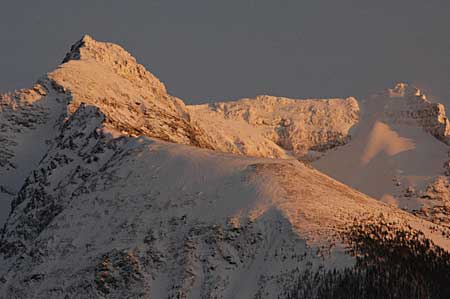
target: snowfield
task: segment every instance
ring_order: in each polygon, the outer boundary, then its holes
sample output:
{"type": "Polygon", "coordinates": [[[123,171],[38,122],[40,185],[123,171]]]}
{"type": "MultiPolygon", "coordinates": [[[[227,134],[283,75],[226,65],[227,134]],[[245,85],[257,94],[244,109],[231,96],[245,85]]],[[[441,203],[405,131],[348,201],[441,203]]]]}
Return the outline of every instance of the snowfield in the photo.
{"type": "Polygon", "coordinates": [[[60,67],[41,79],[34,88],[0,96],[0,201],[11,201],[12,209],[5,223],[0,242],[0,298],[363,298],[376,291],[379,298],[385,298],[395,278],[398,298],[443,298],[450,293],[445,283],[450,276],[450,230],[445,216],[418,212],[423,207],[434,210],[445,205],[446,184],[445,163],[448,147],[447,119],[441,106],[429,102],[414,89],[403,84],[364,103],[350,97],[346,99],[298,100],[267,96],[206,105],[187,106],[179,99],[169,95],[161,82],[137,63],[131,55],[117,45],[98,42],[87,35],[73,46],[60,67]],[[424,188],[436,179],[441,179],[434,193],[424,188]],[[399,189],[413,187],[414,195],[405,196],[399,189]]]}

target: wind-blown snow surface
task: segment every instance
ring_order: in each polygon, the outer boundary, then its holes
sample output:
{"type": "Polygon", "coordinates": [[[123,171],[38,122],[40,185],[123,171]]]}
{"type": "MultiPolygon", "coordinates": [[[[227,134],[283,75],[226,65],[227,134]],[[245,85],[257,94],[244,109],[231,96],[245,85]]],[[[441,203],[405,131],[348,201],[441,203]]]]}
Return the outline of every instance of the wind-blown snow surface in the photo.
{"type": "MultiPolygon", "coordinates": [[[[372,96],[360,102],[362,111],[361,120],[353,129],[352,141],[346,145],[328,153],[321,159],[311,165],[346,184],[369,195],[404,209],[415,211],[445,204],[449,199],[443,190],[437,190],[436,183],[447,182],[449,153],[448,141],[449,127],[443,106],[439,104],[433,104],[427,101],[425,96],[418,90],[405,84],[398,84],[395,88],[372,96]],[[428,193],[439,194],[443,196],[433,196],[428,193]],[[431,188],[433,192],[425,192],[431,188]]],[[[437,221],[450,223],[448,218],[447,221],[437,221]]]]}
{"type": "Polygon", "coordinates": [[[27,181],[14,204],[16,208],[7,223],[1,250],[4,260],[1,273],[3,280],[2,291],[5,297],[28,298],[85,298],[107,296],[111,298],[135,297],[250,298],[257,296],[273,298],[295,283],[297,269],[308,265],[338,268],[352,264],[352,258],[345,253],[339,232],[353,223],[353,219],[372,218],[382,214],[389,219],[406,223],[422,231],[444,248],[450,248],[450,240],[443,238],[440,230],[432,232],[433,225],[361,194],[294,160],[272,160],[234,156],[182,145],[166,143],[146,138],[111,137],[116,134],[100,128],[104,117],[96,108],[82,105],[65,125],[57,142],[27,181]]]}
{"type": "MultiPolygon", "coordinates": [[[[59,68],[42,79],[35,88],[2,96],[0,161],[2,196],[13,199],[11,212],[2,233],[0,248],[0,297],[11,298],[273,298],[286,296],[305,270],[340,269],[354,265],[357,257],[349,251],[346,235],[355,223],[373,222],[381,217],[401,227],[424,233],[427,240],[448,251],[450,247],[449,229],[427,221],[356,191],[297,160],[301,159],[322,161],[353,145],[353,127],[359,120],[359,105],[354,98],[298,101],[266,96],[229,103],[194,106],[186,106],[181,100],[167,94],[163,84],[136,62],[134,58],[119,46],[85,37],[74,45],[59,68]]],[[[392,157],[417,148],[416,139],[396,133],[389,124],[377,122],[368,136],[369,147],[361,150],[361,162],[369,164],[383,152],[392,157]]],[[[414,124],[421,124],[415,133],[445,149],[446,145],[434,138],[447,142],[447,124],[440,107],[418,101],[426,115],[412,113],[414,124]]],[[[391,110],[390,119],[399,119],[404,108],[391,110]]]]}

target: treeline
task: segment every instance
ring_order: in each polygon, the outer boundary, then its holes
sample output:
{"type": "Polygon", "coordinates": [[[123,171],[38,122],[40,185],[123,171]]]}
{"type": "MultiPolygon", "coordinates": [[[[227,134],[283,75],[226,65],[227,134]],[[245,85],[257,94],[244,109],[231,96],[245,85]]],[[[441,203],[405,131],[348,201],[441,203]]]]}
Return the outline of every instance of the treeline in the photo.
{"type": "Polygon", "coordinates": [[[425,237],[423,233],[414,230],[410,227],[400,227],[392,223],[388,223],[383,220],[368,224],[356,224],[344,235],[350,245],[350,252],[356,259],[354,266],[338,270],[328,270],[322,269],[314,271],[310,269],[306,269],[299,274],[293,287],[281,297],[289,299],[307,299],[311,298],[336,299],[382,299],[439,299],[450,298],[450,254],[425,237]]]}

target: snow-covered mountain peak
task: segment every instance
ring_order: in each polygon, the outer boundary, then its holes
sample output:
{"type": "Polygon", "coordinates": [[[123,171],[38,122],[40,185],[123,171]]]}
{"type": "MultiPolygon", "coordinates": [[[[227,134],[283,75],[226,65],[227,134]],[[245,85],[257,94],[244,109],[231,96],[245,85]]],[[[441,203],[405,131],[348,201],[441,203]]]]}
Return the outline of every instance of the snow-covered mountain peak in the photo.
{"type": "Polygon", "coordinates": [[[299,158],[314,159],[326,150],[347,143],[350,139],[349,129],[358,121],[359,107],[355,98],[303,101],[271,96],[260,96],[253,100],[249,99],[209,105],[187,106],[179,99],[168,94],[163,84],[134,59],[131,55],[118,45],[96,41],[88,35],[73,45],[60,67],[48,76],[65,91],[70,93],[72,100],[68,106],[69,113],[74,113],[81,103],[96,106],[106,115],[106,125],[126,135],[143,135],[173,142],[186,144],[244,155],[279,158],[294,157],[299,158]]]}
{"type": "Polygon", "coordinates": [[[418,206],[432,197],[448,197],[448,179],[442,179],[427,193],[414,200],[412,188],[406,200],[401,199],[402,186],[425,184],[438,174],[449,147],[432,136],[445,140],[448,121],[443,107],[427,101],[420,92],[406,84],[400,84],[369,101],[358,101],[354,98],[300,100],[269,96],[200,105],[185,105],[183,101],[168,94],[163,84],[121,47],[85,36],[74,44],[61,65],[31,88],[0,96],[0,199],[12,202],[12,210],[2,232],[0,247],[0,298],[306,298],[331,298],[333,293],[349,298],[371,289],[371,281],[388,278],[377,290],[406,294],[432,290],[435,298],[449,298],[448,280],[440,269],[449,268],[450,225],[440,224],[447,206],[432,207],[438,218],[415,212],[404,203],[418,206]],[[314,170],[313,165],[345,183],[391,204],[382,203],[314,170]],[[311,166],[294,160],[316,160],[311,166]],[[397,207],[419,214],[424,220],[397,207]],[[408,281],[412,274],[420,279],[408,281]]]}
{"type": "Polygon", "coordinates": [[[48,77],[65,91],[70,94],[71,100],[68,107],[69,114],[74,113],[82,103],[98,107],[106,116],[105,125],[127,135],[143,135],[177,143],[190,144],[206,147],[210,147],[208,142],[201,140],[203,135],[197,127],[189,121],[189,116],[184,104],[181,100],[169,95],[163,83],[141,65],[137,63],[135,58],[121,47],[111,43],[99,42],[85,35],[81,40],[74,44],[61,65],[54,71],[48,74],[48,77]]]}
{"type": "Polygon", "coordinates": [[[64,120],[74,114],[82,104],[98,108],[105,115],[104,126],[124,136],[147,136],[175,143],[186,144],[240,155],[277,158],[298,158],[315,159],[331,148],[345,144],[351,139],[349,129],[358,122],[359,108],[356,99],[298,100],[263,95],[254,100],[250,99],[206,105],[186,106],[182,100],[168,94],[163,84],[121,47],[114,44],[96,41],[88,35],[74,44],[61,65],[38,82],[35,87],[0,96],[3,117],[0,122],[4,129],[0,136],[5,141],[0,147],[0,165],[9,165],[1,170],[0,191],[0,197],[10,200],[19,191],[20,185],[13,182],[21,182],[38,163],[52,142],[52,138],[58,134],[64,120]],[[27,152],[29,142],[37,145],[32,155],[27,152]]]}
{"type": "Polygon", "coordinates": [[[166,89],[163,83],[140,64],[136,60],[132,55],[120,46],[116,44],[105,42],[98,42],[88,35],[84,35],[83,38],[78,41],[73,45],[63,60],[63,64],[73,60],[93,61],[111,69],[117,74],[129,80],[132,80],[147,88],[151,88],[155,93],[164,94],[166,93],[166,89]]]}
{"type": "Polygon", "coordinates": [[[372,95],[360,101],[362,114],[360,120],[353,130],[353,138],[348,146],[339,148],[313,164],[318,169],[339,180],[363,192],[388,203],[422,215],[428,215],[429,219],[435,218],[449,226],[450,221],[448,216],[440,217],[440,215],[450,215],[448,199],[441,200],[442,189],[430,196],[428,190],[440,189],[434,187],[444,185],[448,187],[449,165],[450,123],[446,115],[444,104],[429,101],[423,91],[413,85],[404,83],[398,83],[393,87],[372,95]]]}
{"type": "Polygon", "coordinates": [[[443,104],[429,100],[424,92],[412,84],[404,83],[397,83],[392,87],[371,95],[366,98],[361,100],[360,103],[364,112],[364,119],[371,120],[377,119],[389,124],[401,124],[413,127],[418,127],[446,144],[450,145],[450,123],[446,115],[445,107],[443,104]]]}

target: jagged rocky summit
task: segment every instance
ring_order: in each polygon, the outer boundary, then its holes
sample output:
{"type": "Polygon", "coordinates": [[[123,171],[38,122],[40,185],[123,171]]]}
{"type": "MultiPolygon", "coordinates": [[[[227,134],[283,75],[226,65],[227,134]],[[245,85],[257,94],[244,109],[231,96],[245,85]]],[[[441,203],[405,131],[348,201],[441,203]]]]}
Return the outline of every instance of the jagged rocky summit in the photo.
{"type": "MultiPolygon", "coordinates": [[[[448,122],[442,105],[431,103],[417,90],[404,84],[362,101],[350,97],[345,99],[299,100],[268,96],[202,105],[185,105],[182,100],[168,94],[164,85],[121,47],[85,36],[73,46],[58,68],[41,79],[31,88],[0,96],[0,201],[12,201],[12,208],[2,232],[0,247],[0,298],[331,298],[337,294],[345,298],[358,298],[376,289],[382,299],[392,291],[404,298],[448,296],[450,232],[443,215],[433,217],[415,208],[383,203],[337,181],[332,176],[346,183],[347,176],[332,161],[346,162],[351,155],[356,164],[347,163],[346,170],[378,179],[379,171],[368,166],[378,158],[385,173],[395,173],[395,185],[416,184],[404,160],[397,161],[398,153],[413,152],[413,157],[434,155],[437,161],[424,170],[426,179],[410,193],[414,204],[435,211],[448,189],[441,159],[448,147],[448,122]],[[441,195],[434,205],[426,205],[430,199],[419,197],[425,194],[434,199],[432,187],[421,192],[419,187],[438,179],[436,190],[441,195]],[[422,150],[427,141],[433,152],[422,150]]],[[[404,198],[391,190],[392,179],[388,176],[389,183],[378,187],[400,202],[404,198]]],[[[349,185],[373,196],[370,187],[351,180],[349,185]]]]}
{"type": "Polygon", "coordinates": [[[235,103],[220,103],[212,105],[187,106],[179,99],[168,94],[164,85],[122,48],[114,44],[97,42],[88,36],[76,43],[65,57],[62,65],[39,80],[33,88],[21,90],[0,96],[2,117],[1,121],[0,175],[1,200],[11,200],[18,192],[22,183],[44,155],[58,133],[64,120],[74,113],[82,103],[100,108],[105,117],[104,126],[126,136],[142,135],[176,143],[193,145],[198,147],[251,156],[283,158],[294,156],[298,158],[314,159],[325,150],[348,142],[350,137],[348,129],[358,121],[358,103],[352,98],[341,100],[299,101],[267,96],[263,96],[253,100],[242,100],[235,103]]]}

